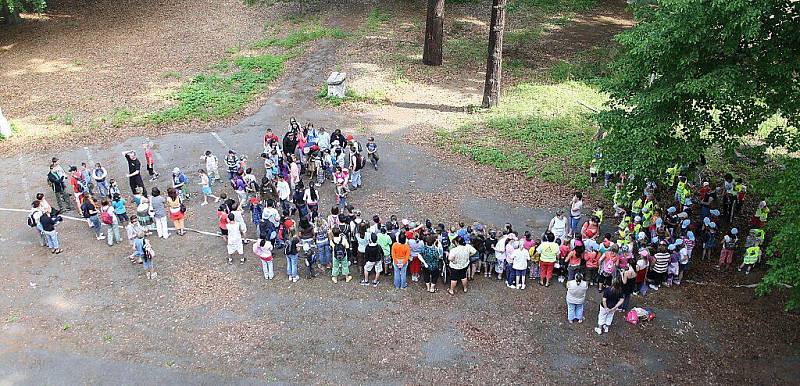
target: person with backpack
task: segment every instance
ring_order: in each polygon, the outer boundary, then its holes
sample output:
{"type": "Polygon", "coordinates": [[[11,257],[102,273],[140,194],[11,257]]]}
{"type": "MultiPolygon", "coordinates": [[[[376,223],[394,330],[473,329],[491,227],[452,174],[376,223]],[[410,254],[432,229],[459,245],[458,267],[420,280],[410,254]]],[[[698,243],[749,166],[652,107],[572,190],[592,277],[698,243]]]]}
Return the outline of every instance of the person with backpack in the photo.
{"type": "Polygon", "coordinates": [[[97,240],[101,240],[105,239],[105,235],[104,237],[101,230],[101,223],[98,209],[94,200],[88,191],[84,191],[83,194],[83,203],[81,207],[81,211],[84,218],[88,220],[91,227],[95,233],[97,240]]]}
{"type": "Polygon", "coordinates": [[[297,272],[297,267],[299,250],[301,242],[299,236],[296,235],[289,239],[285,246],[284,251],[287,261],[287,274],[289,282],[296,282],[299,280],[299,276],[297,272]]]}
{"type": "Polygon", "coordinates": [[[114,213],[114,209],[107,199],[103,199],[101,202],[101,207],[100,216],[101,222],[107,226],[107,242],[109,246],[113,246],[115,241],[120,243],[122,240],[119,225],[119,220],[114,213]]]}
{"type": "Polygon", "coordinates": [[[318,218],[319,214],[319,196],[313,184],[309,182],[309,185],[303,193],[303,199],[307,207],[311,214],[311,220],[313,221],[318,218]]]}
{"type": "Polygon", "coordinates": [[[372,283],[373,287],[378,287],[380,273],[383,271],[383,266],[384,252],[382,247],[378,243],[378,235],[374,233],[368,233],[369,242],[366,246],[364,252],[365,257],[364,274],[364,278],[360,284],[367,287],[370,283],[369,278],[369,273],[373,271],[375,274],[372,283]]]}
{"type": "Polygon", "coordinates": [[[598,291],[602,291],[606,287],[611,285],[619,264],[620,259],[619,252],[619,248],[618,244],[611,244],[610,249],[603,253],[598,263],[600,274],[598,279],[599,285],[598,291]]]}
{"type": "Polygon", "coordinates": [[[60,212],[67,210],[72,210],[71,201],[67,192],[65,184],[65,176],[55,169],[55,165],[50,164],[50,170],[47,176],[47,180],[56,197],[56,201],[60,212]]]}
{"type": "Polygon", "coordinates": [[[184,228],[186,208],[176,190],[172,188],[168,188],[167,195],[165,203],[170,217],[173,221],[176,232],[179,236],[183,236],[186,232],[184,228]]]}
{"type": "Polygon", "coordinates": [[[32,208],[27,218],[27,222],[28,226],[34,229],[37,233],[37,237],[40,243],[40,246],[44,247],[48,243],[41,227],[40,220],[41,217],[44,213],[40,200],[36,200],[32,202],[31,207],[32,208]]]}
{"type": "Polygon", "coordinates": [[[153,279],[158,275],[154,267],[153,258],[155,257],[155,253],[149,240],[145,238],[142,238],[143,243],[142,247],[143,253],[142,259],[143,267],[146,273],[148,279],[153,279]]]}
{"type": "Polygon", "coordinates": [[[435,287],[441,274],[442,265],[441,265],[443,252],[442,252],[440,244],[435,235],[431,234],[425,237],[423,246],[420,252],[420,259],[423,265],[422,276],[426,286],[426,290],[430,293],[434,293],[437,291],[435,287]]]}
{"type": "Polygon", "coordinates": [[[83,181],[83,177],[82,173],[78,171],[76,166],[70,166],[69,171],[69,181],[73,192],[73,196],[76,204],[76,208],[80,209],[82,204],[82,195],[85,189],[85,185],[83,181]]]}
{"type": "Polygon", "coordinates": [[[153,213],[153,218],[156,226],[157,236],[161,238],[167,239],[169,235],[168,229],[167,214],[166,201],[157,187],[152,187],[151,194],[150,203],[153,213]]]}
{"type": "Polygon", "coordinates": [[[331,241],[333,262],[332,263],[332,280],[334,283],[338,283],[338,277],[343,274],[346,278],[345,281],[349,283],[352,279],[349,268],[348,251],[350,248],[350,244],[347,235],[342,233],[342,229],[338,227],[333,229],[333,232],[331,241]]]}

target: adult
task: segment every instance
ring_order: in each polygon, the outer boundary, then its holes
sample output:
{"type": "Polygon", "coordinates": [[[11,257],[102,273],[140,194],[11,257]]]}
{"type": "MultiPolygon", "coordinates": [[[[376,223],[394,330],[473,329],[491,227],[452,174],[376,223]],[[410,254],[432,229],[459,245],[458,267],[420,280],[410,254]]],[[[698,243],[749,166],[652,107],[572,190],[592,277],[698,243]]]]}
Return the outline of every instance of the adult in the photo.
{"type": "Polygon", "coordinates": [[[185,174],[176,166],[172,171],[172,186],[180,197],[183,198],[185,193],[186,184],[188,180],[185,174]]]}
{"type": "Polygon", "coordinates": [[[428,292],[432,293],[436,292],[436,284],[441,273],[441,265],[443,252],[435,234],[431,234],[425,237],[425,243],[420,252],[420,258],[424,266],[422,274],[428,292]]]}
{"type": "Polygon", "coordinates": [[[103,197],[107,197],[109,194],[109,190],[107,181],[108,175],[107,171],[100,163],[96,163],[94,168],[91,172],[91,176],[94,182],[98,189],[99,194],[103,197]]]}
{"type": "Polygon", "coordinates": [[[580,235],[581,239],[585,240],[589,239],[596,240],[600,233],[600,227],[599,229],[600,220],[598,216],[591,216],[587,222],[582,225],[580,235]]]}
{"type": "Polygon", "coordinates": [[[469,246],[461,236],[456,236],[454,240],[455,247],[450,250],[448,258],[449,262],[450,280],[450,286],[447,292],[451,295],[454,295],[454,291],[459,281],[460,281],[464,292],[468,292],[468,282],[466,273],[469,265],[469,257],[478,252],[470,245],[469,246]]]}
{"type": "Polygon", "coordinates": [[[553,268],[558,258],[560,248],[558,244],[554,242],[555,236],[550,230],[544,234],[542,243],[536,249],[540,256],[540,279],[539,284],[549,287],[553,272],[553,268]]]}
{"type": "MultiPolygon", "coordinates": [[[[37,199],[31,203],[31,210],[29,214],[28,221],[28,225],[35,229],[38,238],[41,246],[44,246],[48,243],[41,227],[40,218],[44,213],[44,209],[41,204],[41,201],[37,199]]],[[[47,210],[50,211],[49,207],[47,210]]]]}
{"type": "Polygon", "coordinates": [[[83,203],[81,206],[81,210],[83,217],[87,219],[91,228],[92,228],[95,233],[97,240],[101,240],[105,239],[101,231],[101,222],[99,216],[99,211],[93,199],[88,191],[83,192],[83,203]]]}
{"type": "Polygon", "coordinates": [[[362,280],[361,285],[369,285],[369,273],[374,270],[374,279],[372,283],[374,287],[377,287],[380,274],[383,270],[383,264],[382,264],[384,256],[383,250],[378,243],[378,236],[374,233],[367,234],[370,238],[369,242],[366,246],[364,252],[366,262],[364,266],[364,280],[362,280]]]}
{"type": "Polygon", "coordinates": [[[168,188],[166,202],[165,202],[169,212],[170,218],[173,222],[176,232],[180,236],[185,235],[186,231],[184,230],[185,208],[182,204],[182,200],[174,188],[168,188]]]}
{"type": "Polygon", "coordinates": [[[583,275],[579,272],[575,274],[574,279],[569,280],[566,285],[567,290],[566,297],[568,319],[571,324],[575,322],[582,323],[583,321],[583,314],[586,294],[588,289],[588,283],[583,280],[583,275]]]}
{"type": "Polygon", "coordinates": [[[548,231],[552,233],[555,237],[555,239],[563,239],[567,232],[567,219],[562,209],[558,209],[555,216],[550,220],[548,227],[548,231]]]}
{"type": "Polygon", "coordinates": [[[637,289],[637,285],[636,280],[637,274],[635,269],[636,263],[635,259],[632,257],[628,259],[628,264],[622,271],[620,276],[622,284],[623,296],[622,310],[627,312],[630,308],[630,300],[632,295],[637,289]]]}
{"type": "Polygon", "coordinates": [[[322,151],[329,150],[331,146],[331,136],[324,127],[321,127],[318,132],[317,144],[322,151]]]}
{"type": "Polygon", "coordinates": [[[135,151],[130,151],[125,153],[125,157],[127,162],[128,167],[128,171],[127,175],[132,193],[135,194],[138,186],[144,190],[145,188],[141,174],[141,162],[137,159],[135,151]]]}
{"type": "Polygon", "coordinates": [[[338,226],[332,230],[332,236],[331,240],[333,265],[332,268],[331,278],[334,283],[338,283],[338,278],[341,274],[346,276],[346,282],[350,282],[353,278],[350,274],[347,252],[350,246],[345,234],[344,236],[338,226]]]}
{"type": "Polygon", "coordinates": [[[608,333],[609,328],[613,321],[614,314],[619,311],[624,300],[623,297],[622,284],[619,279],[615,279],[610,287],[605,288],[598,313],[598,325],[594,329],[597,334],[608,333]]]}
{"type": "Polygon", "coordinates": [[[356,190],[362,186],[361,173],[366,163],[365,159],[361,152],[357,151],[355,145],[351,145],[349,167],[351,171],[350,180],[351,185],[353,190],[356,190]]]}
{"type": "Polygon", "coordinates": [[[411,251],[405,233],[400,232],[397,237],[397,242],[394,243],[391,248],[391,254],[393,262],[394,278],[394,284],[395,288],[403,289],[407,288],[407,270],[411,251]]]}
{"type": "Polygon", "coordinates": [[[262,239],[253,245],[253,251],[259,258],[261,263],[262,269],[263,274],[265,279],[272,280],[274,276],[273,269],[273,256],[272,252],[273,248],[272,243],[268,240],[262,239]]]}
{"type": "Polygon", "coordinates": [[[571,203],[570,212],[570,227],[569,234],[574,237],[578,229],[580,222],[582,214],[583,205],[582,192],[576,192],[573,196],[571,203]]]}
{"type": "Polygon", "coordinates": [[[568,271],[567,280],[569,281],[573,280],[580,271],[585,251],[585,247],[584,243],[580,240],[574,240],[574,247],[568,254],[566,259],[567,265],[567,273],[568,271]]]}
{"type": "Polygon", "coordinates": [[[150,202],[153,212],[153,216],[156,227],[157,236],[161,238],[167,239],[169,235],[168,231],[167,214],[166,199],[162,196],[160,191],[157,187],[153,187],[151,191],[151,197],[150,202]]]}
{"type": "Polygon", "coordinates": [[[292,131],[288,131],[284,136],[282,143],[283,151],[285,156],[288,157],[294,154],[297,148],[298,142],[297,136],[296,132],[292,131]]]}
{"type": "Polygon", "coordinates": [[[46,212],[41,216],[39,220],[44,234],[46,238],[47,244],[53,254],[59,254],[64,251],[61,249],[57,230],[56,232],[55,226],[59,223],[53,217],[51,212],[46,212]]]}
{"type": "Polygon", "coordinates": [[[50,170],[47,176],[47,180],[56,197],[56,201],[60,211],[71,210],[71,201],[67,192],[64,175],[56,169],[56,165],[50,165],[50,170]]]}

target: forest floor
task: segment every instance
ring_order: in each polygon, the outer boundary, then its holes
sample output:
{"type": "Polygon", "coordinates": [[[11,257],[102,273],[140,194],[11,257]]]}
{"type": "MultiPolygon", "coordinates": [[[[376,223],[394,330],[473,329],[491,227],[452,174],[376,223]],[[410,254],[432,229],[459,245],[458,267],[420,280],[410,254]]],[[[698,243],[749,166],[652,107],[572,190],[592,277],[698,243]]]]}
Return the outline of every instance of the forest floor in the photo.
{"type": "MultiPolygon", "coordinates": [[[[474,383],[617,384],[619,375],[642,384],[795,384],[800,377],[800,317],[781,311],[783,296],[756,297],[752,289],[732,286],[756,283],[760,274],[717,273],[711,261],[694,261],[686,283],[634,299],[635,305],[654,309],[657,318],[633,327],[618,314],[610,334],[598,337],[593,331],[598,299],[595,291],[588,298],[585,324],[566,323],[563,286],[530,286],[525,291],[511,290],[492,279],[477,277],[466,294],[427,293],[415,282],[406,291],[394,290],[386,277],[378,288],[360,287],[355,282],[334,284],[324,276],[291,284],[284,277],[286,262],[277,252],[275,280],[265,281],[253,254],[244,265],[225,263],[225,247],[219,239],[194,233],[156,241],[158,279],[147,281],[140,268],[127,262],[128,247],[95,242],[83,222],[68,221],[59,228],[65,252],[54,257],[38,245],[34,234],[24,225],[24,214],[1,212],[0,241],[4,243],[0,308],[0,381],[16,384],[269,383],[474,383]]],[[[132,120],[86,124],[120,106],[130,106],[131,116],[165,108],[175,101],[142,98],[153,87],[165,87],[164,72],[178,71],[183,82],[242,50],[225,51],[263,39],[265,21],[299,29],[298,9],[272,6],[246,7],[234,1],[200,5],[182,1],[163,3],[145,1],[114,6],[132,11],[115,15],[104,1],[84,5],[62,1],[52,10],[51,23],[30,22],[0,37],[0,79],[10,87],[0,90],[5,115],[49,129],[69,111],[75,118],[72,126],[1,143],[0,208],[26,208],[34,191],[44,191],[47,160],[55,154],[67,165],[82,161],[102,162],[127,193],[121,153],[151,139],[156,145],[156,162],[163,175],[176,166],[189,171],[200,167],[199,155],[208,148],[221,156],[229,147],[256,159],[265,126],[283,133],[289,118],[376,139],[383,157],[380,171],[365,171],[365,188],[352,193],[351,202],[369,217],[375,214],[438,222],[477,221],[496,227],[510,221],[517,230],[543,231],[555,207],[565,207],[573,188],[559,180],[518,169],[496,170],[493,159],[474,157],[491,151],[474,142],[450,142],[478,132],[483,145],[493,142],[489,124],[504,118],[535,122],[556,111],[579,109],[574,97],[590,103],[602,99],[573,62],[596,47],[610,47],[612,36],[633,23],[621,4],[610,2],[584,9],[541,7],[511,15],[508,66],[507,84],[522,87],[511,91],[510,108],[499,113],[478,111],[483,80],[480,38],[485,31],[489,1],[448,4],[445,66],[435,70],[419,64],[424,18],[422,3],[364,2],[348,12],[311,3],[304,16],[346,33],[305,42],[304,50],[286,64],[285,72],[238,112],[222,119],[139,126],[132,120]],[[333,69],[349,72],[352,92],[344,101],[318,98],[319,87],[333,69]],[[539,93],[551,97],[545,109],[534,112],[515,110],[539,93]],[[84,70],[69,70],[77,59],[84,70]],[[116,39],[106,36],[120,26],[116,39]],[[174,28],[186,24],[205,28],[174,28]]],[[[188,227],[208,231],[216,230],[215,208],[189,201],[188,227]]],[[[330,184],[322,187],[322,209],[333,203],[330,184]]],[[[580,112],[572,123],[586,131],[580,112]]],[[[168,176],[146,186],[167,186],[168,176]]],[[[588,196],[599,197],[599,187],[588,187],[588,196]]]]}

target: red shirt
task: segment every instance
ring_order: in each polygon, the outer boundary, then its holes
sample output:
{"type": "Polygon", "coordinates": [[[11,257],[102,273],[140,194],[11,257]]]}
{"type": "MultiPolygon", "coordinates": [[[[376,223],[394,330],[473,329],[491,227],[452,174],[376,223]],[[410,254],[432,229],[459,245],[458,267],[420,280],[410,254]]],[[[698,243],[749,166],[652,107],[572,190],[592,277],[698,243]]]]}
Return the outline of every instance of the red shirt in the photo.
{"type": "Polygon", "coordinates": [[[585,260],[587,269],[588,268],[598,268],[599,253],[595,251],[586,251],[583,255],[583,259],[585,260]]]}
{"type": "Polygon", "coordinates": [[[145,157],[147,165],[153,165],[154,163],[152,150],[149,149],[145,151],[145,157]]]}
{"type": "Polygon", "coordinates": [[[264,137],[264,141],[268,143],[278,142],[279,139],[278,138],[274,133],[267,132],[264,137]]]}
{"type": "Polygon", "coordinates": [[[227,215],[228,214],[223,211],[217,211],[219,226],[220,229],[227,229],[227,215]]]}

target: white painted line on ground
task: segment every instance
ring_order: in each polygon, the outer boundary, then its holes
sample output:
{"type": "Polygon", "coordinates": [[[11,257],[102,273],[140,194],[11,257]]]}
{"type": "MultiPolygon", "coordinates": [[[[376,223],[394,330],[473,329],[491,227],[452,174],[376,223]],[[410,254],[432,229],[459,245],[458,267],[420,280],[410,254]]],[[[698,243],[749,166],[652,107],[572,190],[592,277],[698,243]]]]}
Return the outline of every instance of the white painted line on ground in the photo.
{"type": "Polygon", "coordinates": [[[84,146],[84,148],[87,158],[88,162],[87,166],[91,168],[94,164],[92,156],[88,146],[84,146]]]}
{"type": "MultiPolygon", "coordinates": [[[[32,202],[30,193],[29,193],[27,189],[30,185],[28,183],[24,173],[23,173],[21,177],[24,189],[25,189],[23,193],[26,201],[28,203],[32,202]]],[[[20,167],[20,170],[25,170],[29,169],[24,163],[22,155],[17,158],[18,163],[20,167]]]]}
{"type": "Polygon", "coordinates": [[[211,132],[211,134],[225,149],[229,149],[227,145],[216,132],[211,132]]]}

